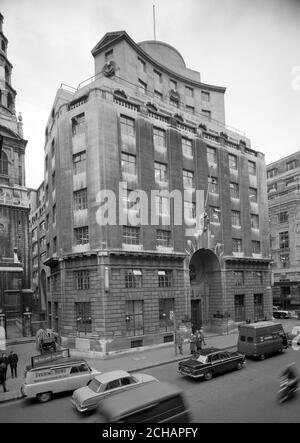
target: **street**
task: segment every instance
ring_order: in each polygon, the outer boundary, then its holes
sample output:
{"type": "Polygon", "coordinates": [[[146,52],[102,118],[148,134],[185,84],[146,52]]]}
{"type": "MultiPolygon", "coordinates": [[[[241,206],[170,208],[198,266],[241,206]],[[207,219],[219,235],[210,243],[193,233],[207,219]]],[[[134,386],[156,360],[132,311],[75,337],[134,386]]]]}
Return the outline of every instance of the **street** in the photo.
{"type": "MultiPolygon", "coordinates": [[[[184,391],[187,402],[192,411],[193,422],[274,422],[300,422],[299,412],[300,408],[300,395],[282,405],[276,404],[276,396],[279,384],[279,374],[289,362],[295,361],[300,373],[300,353],[289,348],[285,353],[268,358],[263,361],[258,361],[247,359],[244,369],[214,378],[210,381],[192,380],[177,374],[177,364],[173,363],[149,369],[145,372],[154,376],[163,381],[167,381],[179,387],[184,391]]],[[[69,393],[55,397],[50,403],[40,404],[30,400],[21,400],[0,405],[0,423],[27,422],[35,423],[44,422],[83,422],[88,421],[86,417],[83,417],[72,408],[69,393]]]]}

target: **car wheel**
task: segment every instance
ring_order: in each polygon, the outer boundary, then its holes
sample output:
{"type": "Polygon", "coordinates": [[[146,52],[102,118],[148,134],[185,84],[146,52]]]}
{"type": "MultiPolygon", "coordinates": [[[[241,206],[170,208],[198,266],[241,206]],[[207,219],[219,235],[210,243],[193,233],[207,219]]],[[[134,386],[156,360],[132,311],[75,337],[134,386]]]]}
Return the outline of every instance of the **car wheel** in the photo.
{"type": "Polygon", "coordinates": [[[239,370],[243,368],[243,366],[242,362],[238,362],[236,366],[236,369],[239,370]]]}
{"type": "Polygon", "coordinates": [[[206,381],[208,381],[212,379],[212,372],[209,371],[205,373],[204,377],[206,381]]]}
{"type": "Polygon", "coordinates": [[[42,403],[46,402],[50,400],[52,396],[52,392],[43,392],[45,393],[41,393],[37,395],[37,398],[38,402],[42,403]]]}
{"type": "Polygon", "coordinates": [[[265,359],[265,354],[261,354],[259,357],[259,358],[261,361],[265,359]]]}

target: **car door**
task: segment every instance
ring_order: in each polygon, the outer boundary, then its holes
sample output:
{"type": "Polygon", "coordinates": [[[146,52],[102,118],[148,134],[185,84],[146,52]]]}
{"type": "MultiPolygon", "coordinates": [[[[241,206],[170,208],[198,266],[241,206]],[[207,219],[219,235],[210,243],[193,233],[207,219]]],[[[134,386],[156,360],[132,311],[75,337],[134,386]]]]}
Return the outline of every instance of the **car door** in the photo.
{"type": "MultiPolygon", "coordinates": [[[[122,387],[120,383],[120,378],[112,380],[105,385],[103,392],[103,397],[106,397],[118,392],[122,389],[122,387]]],[[[102,396],[101,397],[102,399],[102,396]]]]}
{"type": "Polygon", "coordinates": [[[213,374],[215,375],[219,374],[223,372],[222,363],[221,359],[220,358],[220,353],[216,353],[211,355],[211,369],[213,374]]]}
{"type": "Polygon", "coordinates": [[[231,358],[228,352],[224,351],[219,353],[219,358],[222,363],[222,372],[227,372],[232,370],[235,364],[235,360],[231,358]]]}

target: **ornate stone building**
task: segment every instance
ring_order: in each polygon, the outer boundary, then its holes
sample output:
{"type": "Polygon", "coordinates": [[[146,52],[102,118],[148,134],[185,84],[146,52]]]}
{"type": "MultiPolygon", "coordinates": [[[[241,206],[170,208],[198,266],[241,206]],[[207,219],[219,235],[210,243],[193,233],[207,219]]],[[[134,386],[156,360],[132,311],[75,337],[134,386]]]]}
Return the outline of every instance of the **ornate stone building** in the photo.
{"type": "Polygon", "coordinates": [[[12,64],[8,61],[7,51],[8,41],[2,30],[3,17],[0,13],[0,307],[12,321],[22,313],[25,305],[30,305],[31,300],[30,295],[30,271],[29,230],[28,223],[29,206],[28,190],[25,186],[25,169],[24,160],[27,141],[23,139],[22,116],[16,117],[15,104],[16,92],[12,86],[11,82],[12,64]]]}
{"type": "Polygon", "coordinates": [[[224,104],[225,87],[202,83],[199,72],[187,68],[182,57],[174,47],[160,41],[148,41],[137,44],[124,31],[107,33],[92,51],[95,62],[95,76],[73,89],[63,86],[58,90],[46,128],[45,159],[45,220],[47,234],[46,263],[50,268],[48,302],[56,328],[66,346],[103,352],[167,342],[173,339],[174,319],[177,328],[193,324],[225,333],[247,319],[256,320],[272,317],[272,304],[270,282],[269,234],[265,163],[263,154],[252,149],[245,134],[226,126],[224,104]],[[126,216],[141,217],[142,213],[145,217],[140,224],[128,223],[126,216]],[[112,207],[110,223],[103,221],[112,207]],[[142,210],[141,201],[145,194],[148,199],[142,210]]]}

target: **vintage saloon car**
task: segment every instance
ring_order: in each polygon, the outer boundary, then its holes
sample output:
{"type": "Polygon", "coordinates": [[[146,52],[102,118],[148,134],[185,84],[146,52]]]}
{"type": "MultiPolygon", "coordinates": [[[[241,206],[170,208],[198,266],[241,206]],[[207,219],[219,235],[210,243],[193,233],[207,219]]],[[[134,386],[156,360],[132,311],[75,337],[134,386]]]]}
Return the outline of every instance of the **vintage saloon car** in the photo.
{"type": "Polygon", "coordinates": [[[179,362],[178,368],[178,372],[182,375],[188,376],[194,378],[199,378],[204,377],[205,380],[209,380],[215,375],[231,371],[237,369],[242,369],[245,362],[245,356],[237,352],[233,352],[225,351],[214,348],[206,348],[189,359],[179,362]]]}

